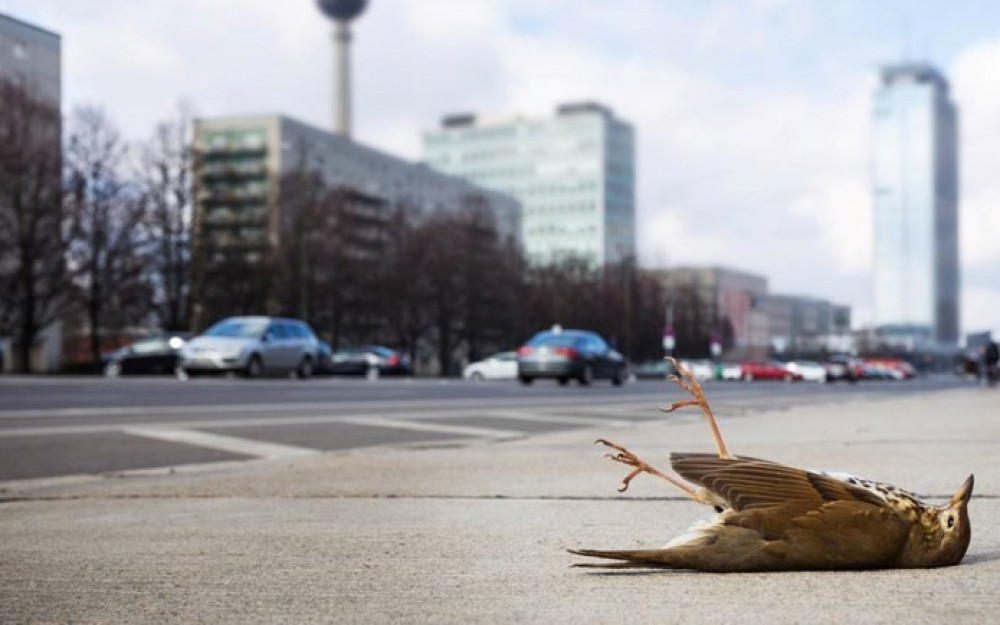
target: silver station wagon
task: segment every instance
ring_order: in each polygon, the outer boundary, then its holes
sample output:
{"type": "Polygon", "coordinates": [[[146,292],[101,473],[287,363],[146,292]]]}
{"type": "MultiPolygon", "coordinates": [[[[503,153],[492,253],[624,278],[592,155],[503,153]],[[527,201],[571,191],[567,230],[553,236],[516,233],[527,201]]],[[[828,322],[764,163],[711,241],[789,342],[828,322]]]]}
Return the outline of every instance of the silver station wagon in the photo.
{"type": "Polygon", "coordinates": [[[185,344],[181,351],[177,374],[181,379],[192,373],[225,372],[237,372],[251,378],[259,376],[267,372],[294,372],[302,379],[310,377],[315,369],[318,350],[318,341],[312,330],[305,322],[293,319],[259,316],[227,318],[210,327],[203,333],[185,344]]]}

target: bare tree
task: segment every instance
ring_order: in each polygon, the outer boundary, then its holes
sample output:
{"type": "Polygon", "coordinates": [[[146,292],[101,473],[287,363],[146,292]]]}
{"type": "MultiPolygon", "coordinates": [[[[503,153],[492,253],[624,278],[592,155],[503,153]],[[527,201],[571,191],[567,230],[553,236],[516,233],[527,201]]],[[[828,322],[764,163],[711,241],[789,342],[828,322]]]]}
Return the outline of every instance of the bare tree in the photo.
{"type": "Polygon", "coordinates": [[[426,240],[425,232],[417,226],[422,217],[416,205],[403,201],[394,208],[388,224],[386,248],[380,273],[381,278],[378,289],[381,296],[380,306],[391,338],[389,342],[396,343],[409,354],[411,362],[418,363],[421,344],[428,339],[432,322],[427,300],[428,263],[431,247],[435,242],[426,240]]]}
{"type": "Polygon", "coordinates": [[[191,251],[193,149],[193,115],[191,107],[181,102],[174,118],[157,124],[151,139],[140,146],[138,179],[149,204],[144,225],[149,245],[149,260],[155,283],[153,302],[160,323],[166,331],[188,330],[190,325],[191,251]]]}
{"type": "Polygon", "coordinates": [[[19,370],[30,371],[30,353],[42,330],[57,319],[65,302],[67,279],[65,256],[66,242],[60,184],[61,166],[60,144],[61,126],[59,111],[52,105],[37,99],[20,86],[0,80],[0,331],[8,327],[12,332],[16,349],[15,363],[19,370]]]}
{"type": "Polygon", "coordinates": [[[120,327],[139,322],[148,311],[150,293],[145,276],[146,263],[141,254],[140,227],[145,216],[144,201],[122,176],[126,155],[126,146],[118,131],[102,110],[84,106],[73,112],[65,151],[67,187],[65,201],[71,221],[69,256],[87,320],[92,359],[98,360],[101,352],[100,334],[107,326],[120,327]]]}

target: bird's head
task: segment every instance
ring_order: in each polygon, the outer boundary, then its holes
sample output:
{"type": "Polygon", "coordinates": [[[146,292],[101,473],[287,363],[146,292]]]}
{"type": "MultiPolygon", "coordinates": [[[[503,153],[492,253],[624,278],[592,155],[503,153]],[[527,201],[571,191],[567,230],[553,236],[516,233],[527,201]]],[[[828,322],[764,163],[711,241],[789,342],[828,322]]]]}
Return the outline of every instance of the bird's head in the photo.
{"type": "Polygon", "coordinates": [[[935,565],[942,566],[956,565],[963,559],[971,539],[971,526],[968,511],[968,506],[973,490],[974,478],[971,474],[946,505],[935,507],[931,509],[933,515],[932,522],[936,521],[937,527],[934,528],[933,534],[939,543],[935,552],[935,565]]]}

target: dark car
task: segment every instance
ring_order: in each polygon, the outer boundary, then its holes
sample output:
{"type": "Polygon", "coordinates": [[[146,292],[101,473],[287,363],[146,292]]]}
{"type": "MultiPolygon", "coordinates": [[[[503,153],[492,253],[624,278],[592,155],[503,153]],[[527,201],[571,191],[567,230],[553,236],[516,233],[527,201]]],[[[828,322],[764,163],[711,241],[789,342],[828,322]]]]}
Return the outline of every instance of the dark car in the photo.
{"type": "MultiPolygon", "coordinates": [[[[406,355],[390,348],[378,345],[366,345],[343,348],[332,352],[329,356],[329,360],[324,367],[327,373],[335,375],[409,375],[411,371],[409,359],[406,355]]],[[[321,354],[320,363],[326,360],[321,354]]]]}
{"type": "Polygon", "coordinates": [[[518,350],[518,377],[522,384],[530,384],[537,378],[555,379],[561,384],[565,384],[571,379],[575,379],[582,385],[588,385],[596,378],[610,379],[614,385],[621,385],[626,375],[626,364],[622,355],[610,347],[601,336],[593,332],[578,330],[564,330],[555,328],[537,334],[518,350]]]}
{"type": "Polygon", "coordinates": [[[143,374],[174,374],[178,366],[179,352],[191,335],[187,333],[157,336],[143,339],[129,345],[107,353],[102,358],[102,371],[106,377],[116,377],[120,375],[143,374]]]}

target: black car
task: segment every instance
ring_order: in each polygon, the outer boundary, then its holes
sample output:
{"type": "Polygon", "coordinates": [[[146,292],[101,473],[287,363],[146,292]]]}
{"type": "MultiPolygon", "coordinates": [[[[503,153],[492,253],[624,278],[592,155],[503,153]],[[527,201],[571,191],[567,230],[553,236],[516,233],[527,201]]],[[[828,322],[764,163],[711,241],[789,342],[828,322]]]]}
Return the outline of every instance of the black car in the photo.
{"type": "Polygon", "coordinates": [[[590,331],[554,329],[536,334],[518,350],[518,377],[522,384],[530,384],[537,378],[555,379],[561,384],[566,384],[571,379],[575,379],[582,385],[589,385],[594,379],[603,378],[610,379],[614,385],[621,385],[626,375],[626,364],[622,355],[610,347],[600,335],[590,331]]]}
{"type": "Polygon", "coordinates": [[[180,350],[191,335],[187,333],[165,335],[147,338],[105,354],[102,358],[102,371],[106,377],[135,374],[174,374],[177,368],[180,350]]]}
{"type": "Polygon", "coordinates": [[[324,349],[321,344],[319,360],[321,372],[337,375],[409,375],[411,371],[409,360],[406,355],[390,348],[378,345],[355,346],[339,349],[327,355],[323,354],[324,349]]]}

